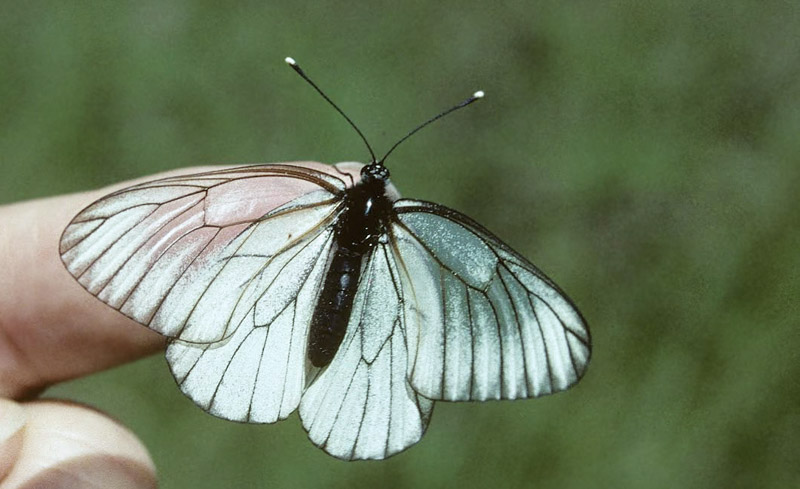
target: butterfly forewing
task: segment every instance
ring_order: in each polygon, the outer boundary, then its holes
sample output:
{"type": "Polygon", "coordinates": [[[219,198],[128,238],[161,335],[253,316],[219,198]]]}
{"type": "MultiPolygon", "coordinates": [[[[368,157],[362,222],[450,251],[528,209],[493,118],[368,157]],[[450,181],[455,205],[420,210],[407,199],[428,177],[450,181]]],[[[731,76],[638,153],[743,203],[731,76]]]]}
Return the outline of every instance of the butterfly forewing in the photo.
{"type": "Polygon", "coordinates": [[[66,267],[89,292],[129,317],[167,336],[195,343],[214,343],[232,334],[233,316],[249,277],[257,276],[259,261],[231,260],[232,250],[264,256],[281,253],[287,244],[324,221],[319,205],[327,200],[334,201],[346,186],[340,179],[308,168],[286,165],[260,165],[157,180],[118,191],[92,204],[76,216],[62,234],[60,252],[66,267]],[[314,199],[273,218],[273,225],[257,231],[255,223],[293,199],[312,194],[314,199]],[[318,207],[314,219],[299,220],[290,213],[304,206],[318,207]],[[259,241],[254,254],[251,235],[259,241]]]}
{"type": "Polygon", "coordinates": [[[435,204],[404,199],[395,203],[396,221],[393,227],[393,242],[404,272],[408,293],[414,299],[406,302],[407,328],[417,345],[416,354],[410,363],[410,382],[417,392],[431,399],[454,401],[535,397],[563,390],[577,382],[583,374],[590,357],[589,332],[582,318],[568,298],[537,269],[487,231],[462,214],[435,204]]]}

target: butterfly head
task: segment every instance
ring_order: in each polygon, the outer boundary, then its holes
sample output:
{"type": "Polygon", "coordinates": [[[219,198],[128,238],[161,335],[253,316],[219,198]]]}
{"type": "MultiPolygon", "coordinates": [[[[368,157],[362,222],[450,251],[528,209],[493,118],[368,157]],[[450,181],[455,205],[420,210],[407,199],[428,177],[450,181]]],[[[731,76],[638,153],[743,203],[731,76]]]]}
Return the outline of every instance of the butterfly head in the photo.
{"type": "Polygon", "coordinates": [[[368,183],[375,181],[380,181],[387,182],[390,175],[389,171],[381,162],[373,162],[361,168],[361,179],[363,182],[368,183]]]}

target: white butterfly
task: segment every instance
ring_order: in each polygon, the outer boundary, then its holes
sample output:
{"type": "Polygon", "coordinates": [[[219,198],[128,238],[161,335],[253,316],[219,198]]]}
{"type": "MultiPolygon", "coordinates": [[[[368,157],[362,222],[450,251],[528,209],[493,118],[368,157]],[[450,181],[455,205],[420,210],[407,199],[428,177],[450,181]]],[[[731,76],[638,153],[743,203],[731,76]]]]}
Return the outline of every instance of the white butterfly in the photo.
{"type": "Polygon", "coordinates": [[[471,219],[439,204],[396,197],[387,190],[389,170],[374,160],[362,169],[358,184],[308,167],[288,165],[257,165],[156,180],[110,194],[81,211],[63,232],[59,251],[68,270],[86,290],[125,315],[170,338],[166,358],[182,392],[209,413],[230,420],[268,424],[286,418],[297,409],[312,442],[340,459],[383,459],[416,444],[426,430],[435,400],[458,401],[531,398],[567,389],[581,378],[590,359],[590,335],[584,320],[565,294],[532,264],[471,219]]]}

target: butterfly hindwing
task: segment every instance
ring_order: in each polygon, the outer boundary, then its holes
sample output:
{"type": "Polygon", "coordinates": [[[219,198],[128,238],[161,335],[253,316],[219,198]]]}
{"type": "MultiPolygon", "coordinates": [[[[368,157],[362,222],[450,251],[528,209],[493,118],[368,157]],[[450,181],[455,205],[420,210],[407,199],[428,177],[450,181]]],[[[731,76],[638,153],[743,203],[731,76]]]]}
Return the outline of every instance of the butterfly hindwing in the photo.
{"type": "Polygon", "coordinates": [[[300,406],[300,416],[311,440],[331,455],[344,459],[382,459],[404,450],[418,441],[426,430],[434,404],[413,390],[407,379],[408,360],[414,353],[406,343],[402,290],[392,249],[389,245],[379,244],[370,253],[362,275],[345,338],[332,362],[309,387],[303,396],[300,406]]]}
{"type": "Polygon", "coordinates": [[[200,345],[174,340],[168,346],[167,359],[173,374],[182,391],[198,405],[210,413],[223,418],[238,421],[271,423],[285,418],[297,408],[306,385],[306,347],[308,330],[315,301],[325,272],[332,241],[332,231],[322,226],[315,235],[299,242],[277,257],[248,257],[262,262],[261,271],[250,283],[255,299],[247,302],[250,306],[239,325],[228,339],[211,345],[200,345]]]}

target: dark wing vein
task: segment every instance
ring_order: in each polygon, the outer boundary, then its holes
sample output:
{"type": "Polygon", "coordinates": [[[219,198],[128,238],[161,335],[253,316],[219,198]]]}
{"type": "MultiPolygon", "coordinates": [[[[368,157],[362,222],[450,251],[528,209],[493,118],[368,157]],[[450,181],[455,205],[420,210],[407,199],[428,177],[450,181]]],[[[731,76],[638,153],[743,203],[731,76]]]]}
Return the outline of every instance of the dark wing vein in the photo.
{"type": "MultiPolygon", "coordinates": [[[[106,283],[97,293],[98,295],[104,291],[113,280],[125,267],[136,254],[148,243],[151,238],[171,224],[196,208],[199,202],[184,210],[184,211],[165,222],[154,231],[150,233],[150,237],[144,240],[130,252],[127,258],[125,259],[108,279],[106,283]]],[[[201,228],[195,228],[183,233],[171,243],[165,249],[153,262],[157,262],[164,254],[185,237],[201,228]]],[[[147,275],[147,271],[136,281],[137,285],[147,275]]],[[[126,300],[136,287],[135,285],[126,296],[126,300]]],[[[133,226],[126,234],[131,231],[137,226],[133,226]]]]}

